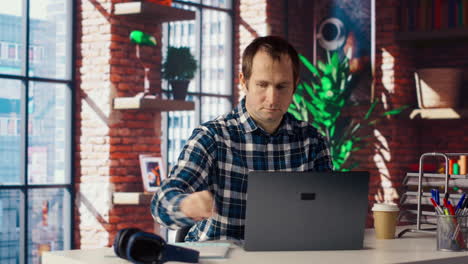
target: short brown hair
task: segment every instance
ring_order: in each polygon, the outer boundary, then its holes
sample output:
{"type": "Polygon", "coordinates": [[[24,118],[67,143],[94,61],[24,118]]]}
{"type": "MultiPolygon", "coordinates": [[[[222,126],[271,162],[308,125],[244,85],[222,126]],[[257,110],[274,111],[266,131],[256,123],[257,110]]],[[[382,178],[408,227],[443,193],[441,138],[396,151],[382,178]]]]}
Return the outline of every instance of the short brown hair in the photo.
{"type": "Polygon", "coordinates": [[[288,42],[284,39],[278,36],[267,36],[263,37],[259,37],[252,41],[246,48],[243,53],[242,60],[242,73],[245,79],[248,80],[250,79],[252,72],[253,59],[256,53],[260,50],[264,50],[268,54],[275,60],[280,60],[281,55],[285,54],[289,56],[291,60],[293,68],[293,75],[294,85],[296,85],[298,81],[299,77],[299,61],[298,54],[295,48],[288,42]]]}

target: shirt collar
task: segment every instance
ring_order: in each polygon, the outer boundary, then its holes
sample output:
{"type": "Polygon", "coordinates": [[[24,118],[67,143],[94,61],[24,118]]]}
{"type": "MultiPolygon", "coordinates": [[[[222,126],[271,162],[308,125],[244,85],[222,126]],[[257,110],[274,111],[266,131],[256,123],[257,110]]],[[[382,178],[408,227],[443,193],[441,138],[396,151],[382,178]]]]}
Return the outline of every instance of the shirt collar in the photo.
{"type": "MultiPolygon", "coordinates": [[[[259,127],[247,111],[245,103],[245,97],[241,99],[241,100],[236,109],[238,113],[239,117],[240,123],[246,133],[249,133],[259,129],[267,134],[266,130],[265,132],[260,126],[259,127]]],[[[293,126],[291,122],[291,117],[289,113],[283,114],[283,118],[277,130],[274,135],[289,134],[294,134],[294,130],[293,126]]]]}
{"type": "Polygon", "coordinates": [[[256,130],[258,128],[259,128],[256,123],[251,117],[246,108],[245,102],[245,98],[246,97],[242,98],[236,109],[238,112],[240,123],[243,128],[245,132],[249,133],[256,130]]]}

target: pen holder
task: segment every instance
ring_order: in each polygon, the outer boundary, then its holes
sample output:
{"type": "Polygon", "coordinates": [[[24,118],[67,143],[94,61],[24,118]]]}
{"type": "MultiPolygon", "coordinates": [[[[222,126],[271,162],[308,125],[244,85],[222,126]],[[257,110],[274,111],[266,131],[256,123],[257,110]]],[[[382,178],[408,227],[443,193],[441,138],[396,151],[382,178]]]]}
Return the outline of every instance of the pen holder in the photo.
{"type": "Polygon", "coordinates": [[[441,215],[437,215],[437,250],[444,251],[458,251],[467,250],[468,226],[468,216],[441,215]]]}

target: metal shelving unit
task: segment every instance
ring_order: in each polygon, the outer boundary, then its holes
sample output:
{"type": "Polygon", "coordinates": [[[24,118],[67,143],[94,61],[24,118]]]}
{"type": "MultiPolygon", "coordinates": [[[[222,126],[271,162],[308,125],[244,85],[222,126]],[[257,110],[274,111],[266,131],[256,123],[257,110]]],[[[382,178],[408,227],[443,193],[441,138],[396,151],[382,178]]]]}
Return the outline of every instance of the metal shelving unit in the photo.
{"type": "MultiPolygon", "coordinates": [[[[454,157],[464,155],[468,155],[468,153],[444,153],[432,152],[421,155],[419,163],[419,173],[408,173],[404,179],[402,184],[406,186],[406,190],[400,200],[400,205],[417,205],[417,210],[402,210],[399,217],[400,221],[405,217],[416,215],[416,228],[405,229],[398,234],[398,238],[408,232],[435,233],[436,227],[423,228],[421,224],[436,225],[435,216],[431,203],[427,199],[431,197],[430,191],[424,190],[442,186],[444,187],[444,194],[449,192],[449,188],[458,187],[463,187],[468,188],[468,175],[449,175],[449,157],[454,157]],[[441,157],[445,159],[445,174],[433,173],[424,173],[423,168],[424,160],[429,157],[441,157]],[[430,206],[432,210],[424,210],[423,207],[427,207],[430,206]],[[417,191],[410,188],[412,186],[417,187],[417,191]],[[413,179],[417,177],[417,182],[413,179]]],[[[455,198],[460,198],[462,194],[450,194],[450,197],[455,198]]]]}

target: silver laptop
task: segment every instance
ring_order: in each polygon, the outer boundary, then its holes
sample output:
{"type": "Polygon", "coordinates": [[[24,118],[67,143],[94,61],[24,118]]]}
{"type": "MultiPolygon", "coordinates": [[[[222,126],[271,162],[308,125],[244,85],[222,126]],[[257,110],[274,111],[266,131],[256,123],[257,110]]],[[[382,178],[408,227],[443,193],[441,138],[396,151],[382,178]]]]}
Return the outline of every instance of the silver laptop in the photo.
{"type": "Polygon", "coordinates": [[[290,251],[313,250],[354,250],[363,248],[364,233],[368,206],[368,194],[369,172],[276,172],[254,171],[248,173],[248,179],[244,249],[248,251],[290,251]]]}

